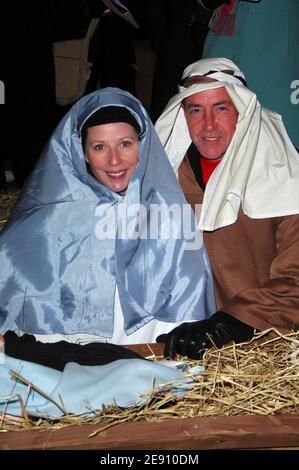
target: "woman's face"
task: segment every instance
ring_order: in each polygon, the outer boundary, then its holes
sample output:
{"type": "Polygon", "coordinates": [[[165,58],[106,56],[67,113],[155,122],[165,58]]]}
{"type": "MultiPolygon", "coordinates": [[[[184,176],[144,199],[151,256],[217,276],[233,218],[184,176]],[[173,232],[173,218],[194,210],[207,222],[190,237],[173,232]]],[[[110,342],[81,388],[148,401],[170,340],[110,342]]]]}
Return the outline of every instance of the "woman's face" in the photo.
{"type": "Polygon", "coordinates": [[[130,180],[135,171],[138,161],[138,133],[130,124],[123,122],[93,126],[87,129],[87,135],[85,147],[85,160],[89,163],[90,169],[93,174],[101,183],[105,185],[113,191],[118,193],[127,189],[130,180]]]}

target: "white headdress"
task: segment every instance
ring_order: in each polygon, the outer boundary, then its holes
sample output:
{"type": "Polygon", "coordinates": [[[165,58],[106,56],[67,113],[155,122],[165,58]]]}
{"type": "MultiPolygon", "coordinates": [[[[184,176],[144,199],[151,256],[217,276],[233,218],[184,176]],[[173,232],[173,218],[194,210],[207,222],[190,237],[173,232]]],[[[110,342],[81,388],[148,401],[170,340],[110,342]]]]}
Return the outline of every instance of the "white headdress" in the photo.
{"type": "Polygon", "coordinates": [[[201,230],[211,231],[236,222],[241,203],[244,214],[252,218],[266,218],[299,213],[299,156],[288,136],[280,115],[262,107],[258,101],[256,95],[244,85],[244,76],[235,64],[227,58],[200,60],[185,69],[182,79],[193,76],[207,76],[218,80],[210,83],[196,83],[187,88],[179,87],[179,93],[170,100],[156,124],[157,131],[176,173],[191,143],[191,140],[181,104],[184,98],[199,92],[224,86],[229,94],[239,113],[235,134],[221,162],[214,171],[206,187],[199,226],[201,230]],[[222,71],[230,71],[231,74],[222,71]]]}

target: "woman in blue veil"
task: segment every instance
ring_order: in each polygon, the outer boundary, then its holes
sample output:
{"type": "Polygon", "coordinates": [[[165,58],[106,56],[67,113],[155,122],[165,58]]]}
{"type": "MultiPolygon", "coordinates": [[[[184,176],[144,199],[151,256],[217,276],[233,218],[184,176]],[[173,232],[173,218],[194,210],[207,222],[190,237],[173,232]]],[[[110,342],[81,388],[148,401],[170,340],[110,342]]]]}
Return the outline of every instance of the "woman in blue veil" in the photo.
{"type": "Polygon", "coordinates": [[[55,130],[26,184],[7,224],[0,236],[0,334],[12,331],[20,336],[27,332],[43,342],[54,342],[64,339],[70,342],[86,343],[96,341],[126,344],[154,342],[156,337],[171,330],[180,323],[208,318],[215,310],[212,276],[201,234],[197,232],[194,213],[185,200],[170,164],[148,115],[139,100],[128,93],[116,88],[104,88],[80,99],[65,116],[55,130]],[[97,168],[98,155],[108,146],[108,152],[126,152],[127,160],[115,157],[116,164],[109,161],[97,168]],[[99,128],[110,131],[98,139],[96,132],[99,128]],[[120,126],[126,130],[125,134],[114,137],[120,126]]]}

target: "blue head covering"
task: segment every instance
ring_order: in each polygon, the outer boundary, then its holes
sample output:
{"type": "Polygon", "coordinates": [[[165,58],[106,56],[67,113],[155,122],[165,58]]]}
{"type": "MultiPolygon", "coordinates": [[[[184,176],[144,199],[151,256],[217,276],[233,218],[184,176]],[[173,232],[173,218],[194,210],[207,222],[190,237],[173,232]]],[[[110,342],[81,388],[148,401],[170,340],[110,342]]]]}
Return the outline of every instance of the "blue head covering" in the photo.
{"type": "Polygon", "coordinates": [[[185,200],[170,164],[148,115],[139,101],[128,93],[115,88],[106,88],[81,98],[65,116],[55,130],[22,193],[8,223],[0,236],[0,331],[14,330],[37,334],[72,334],[81,332],[110,337],[113,332],[113,309],[115,288],[117,283],[124,320],[125,331],[129,334],[154,318],[169,322],[175,322],[208,317],[215,309],[211,271],[204,246],[200,243],[195,249],[190,249],[192,242],[183,232],[182,218],[194,224],[194,215],[185,200]],[[99,108],[112,105],[125,107],[131,112],[140,126],[139,157],[137,168],[130,182],[124,198],[99,182],[87,170],[81,142],[81,130],[84,123],[99,108]],[[170,208],[174,209],[168,219],[156,217],[154,236],[148,236],[151,209],[170,208]]]}

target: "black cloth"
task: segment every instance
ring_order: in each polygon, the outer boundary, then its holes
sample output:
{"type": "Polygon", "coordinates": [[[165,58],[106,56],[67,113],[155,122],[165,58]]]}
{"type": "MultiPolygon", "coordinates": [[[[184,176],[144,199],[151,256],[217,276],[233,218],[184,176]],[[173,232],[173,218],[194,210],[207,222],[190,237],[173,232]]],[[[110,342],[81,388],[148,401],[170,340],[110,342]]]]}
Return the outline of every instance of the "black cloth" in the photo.
{"type": "Polygon", "coordinates": [[[55,82],[55,68],[52,42],[58,40],[84,36],[91,17],[100,16],[106,7],[98,0],[77,0],[71,3],[67,0],[44,0],[40,2],[33,0],[27,0],[23,2],[2,2],[0,20],[0,80],[5,84],[5,105],[0,106],[0,159],[5,160],[11,160],[13,164],[13,172],[18,186],[22,187],[41,153],[56,125],[62,116],[56,105],[55,82]]]}
{"type": "Polygon", "coordinates": [[[5,343],[4,346],[5,354],[15,358],[39,364],[62,371],[68,362],[74,362],[83,365],[91,366],[108,364],[119,359],[145,359],[137,353],[122,346],[105,343],[92,343],[84,345],[80,345],[64,341],[60,341],[55,343],[42,343],[36,340],[34,336],[26,334],[20,337],[10,330],[4,334],[5,343]]]}
{"type": "Polygon", "coordinates": [[[91,40],[89,54],[89,58],[93,65],[91,71],[91,75],[87,85],[87,93],[91,92],[100,86],[101,88],[108,87],[117,87],[127,91],[136,96],[136,61],[133,38],[135,28],[118,15],[113,13],[102,17],[98,27],[91,40]]]}
{"type": "Polygon", "coordinates": [[[187,153],[187,157],[195,177],[195,178],[201,189],[205,190],[205,186],[206,186],[203,180],[203,176],[200,161],[200,155],[194,143],[192,143],[189,148],[187,153]]]}
{"type": "Polygon", "coordinates": [[[5,169],[4,160],[2,159],[0,159],[0,195],[2,192],[6,192],[6,184],[5,169]]]}
{"type": "Polygon", "coordinates": [[[213,10],[217,8],[223,4],[227,4],[228,5],[232,2],[229,0],[201,0],[201,2],[204,7],[209,10],[213,10]]]}
{"type": "Polygon", "coordinates": [[[197,0],[186,0],[183,2],[180,0],[151,0],[147,2],[148,16],[148,24],[147,28],[153,51],[155,52],[156,56],[155,72],[154,73],[150,114],[153,121],[157,119],[170,98],[177,93],[177,87],[183,71],[185,67],[201,58],[204,43],[208,30],[208,24],[213,12],[214,11],[208,11],[201,7],[197,0]]]}
{"type": "Polygon", "coordinates": [[[49,134],[53,129],[55,104],[55,74],[51,40],[50,5],[49,1],[41,2],[28,0],[17,5],[13,2],[5,4],[4,11],[1,12],[0,23],[1,70],[0,79],[5,83],[5,105],[0,106],[0,131],[1,135],[0,148],[1,157],[13,160],[13,168],[17,183],[21,186],[32,168],[48,138],[49,134]]]}
{"type": "Polygon", "coordinates": [[[196,322],[184,323],[177,327],[166,335],[161,335],[155,340],[158,342],[165,342],[164,356],[173,358],[177,354],[183,355],[193,359],[199,359],[206,348],[210,348],[214,344],[219,348],[231,341],[238,343],[251,339],[254,333],[254,328],[246,324],[225,312],[217,311],[209,319],[196,322]]]}

